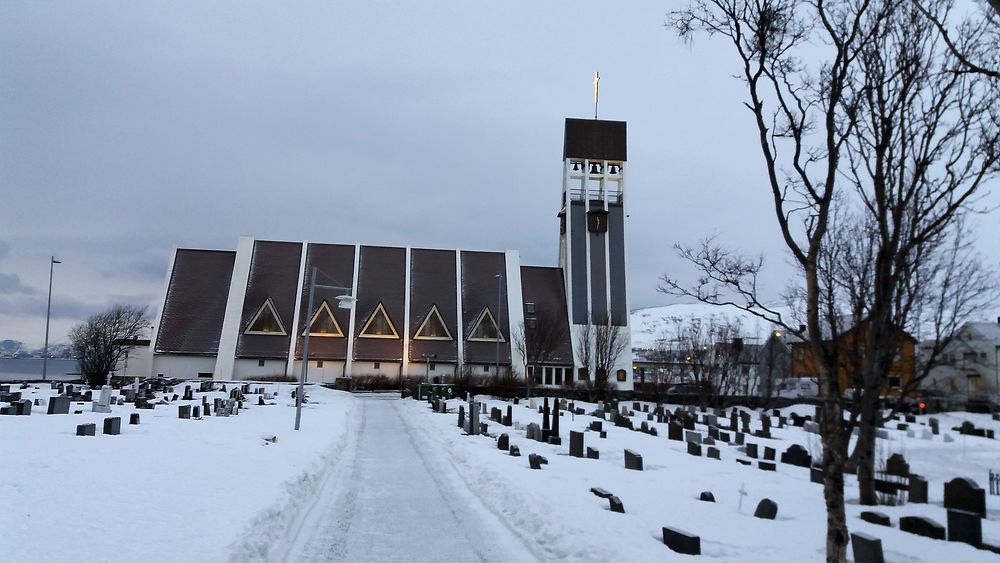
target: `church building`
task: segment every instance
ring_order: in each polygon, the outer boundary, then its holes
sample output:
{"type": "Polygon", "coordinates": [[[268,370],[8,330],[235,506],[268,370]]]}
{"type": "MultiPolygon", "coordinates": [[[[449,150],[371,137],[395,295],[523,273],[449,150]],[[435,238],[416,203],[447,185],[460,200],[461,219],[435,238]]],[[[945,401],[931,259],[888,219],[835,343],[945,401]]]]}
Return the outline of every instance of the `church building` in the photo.
{"type": "Polygon", "coordinates": [[[625,228],[626,123],[593,119],[565,119],[561,205],[558,211],[560,235],[559,266],[523,266],[518,252],[373,246],[362,244],[272,241],[241,236],[234,250],[175,249],[170,260],[159,316],[152,330],[152,376],[230,380],[300,373],[308,326],[308,381],[330,383],[341,378],[372,376],[449,379],[459,373],[475,376],[511,371],[521,378],[528,372],[540,387],[584,384],[594,370],[599,327],[613,327],[623,345],[608,376],[612,384],[623,390],[632,390],[625,228]],[[551,333],[543,360],[525,358],[523,342],[538,342],[541,329],[551,333]]]}

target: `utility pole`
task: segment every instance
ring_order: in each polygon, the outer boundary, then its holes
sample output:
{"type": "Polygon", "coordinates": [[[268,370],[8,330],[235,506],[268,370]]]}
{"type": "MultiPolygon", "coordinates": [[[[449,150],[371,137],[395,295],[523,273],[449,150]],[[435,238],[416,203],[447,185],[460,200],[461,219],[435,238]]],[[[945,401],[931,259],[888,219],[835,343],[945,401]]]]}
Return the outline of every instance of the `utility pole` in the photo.
{"type": "Polygon", "coordinates": [[[47,370],[48,348],[50,322],[51,304],[52,288],[54,265],[62,263],[51,255],[50,262],[50,274],[48,294],[46,320],[46,324],[43,351],[43,366],[42,381],[46,381],[47,377],[47,370]]]}

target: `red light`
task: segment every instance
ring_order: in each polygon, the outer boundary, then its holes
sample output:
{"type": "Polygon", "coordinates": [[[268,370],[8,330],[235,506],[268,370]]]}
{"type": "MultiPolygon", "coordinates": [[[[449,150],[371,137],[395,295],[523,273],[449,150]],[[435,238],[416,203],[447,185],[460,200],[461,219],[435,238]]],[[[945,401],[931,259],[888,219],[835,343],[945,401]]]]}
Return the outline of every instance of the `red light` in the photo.
{"type": "Polygon", "coordinates": [[[926,408],[926,404],[922,402],[918,404],[920,409],[924,409],[926,408]]]}

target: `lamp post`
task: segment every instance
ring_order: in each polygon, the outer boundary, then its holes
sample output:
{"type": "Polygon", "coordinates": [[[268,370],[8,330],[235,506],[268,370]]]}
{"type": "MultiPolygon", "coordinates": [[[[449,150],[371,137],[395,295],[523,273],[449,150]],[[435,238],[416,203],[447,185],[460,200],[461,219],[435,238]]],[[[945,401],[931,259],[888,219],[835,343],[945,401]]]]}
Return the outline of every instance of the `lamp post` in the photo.
{"type": "Polygon", "coordinates": [[[50,261],[50,274],[48,294],[46,320],[46,324],[43,351],[43,366],[42,381],[46,381],[47,377],[48,342],[49,338],[50,318],[51,306],[52,286],[54,266],[56,264],[61,264],[61,261],[56,260],[54,256],[51,256],[50,261]]]}
{"type": "Polygon", "coordinates": [[[995,345],[995,384],[994,393],[1000,395],[1000,345],[995,345]]]}
{"type": "Polygon", "coordinates": [[[496,359],[495,374],[499,380],[500,348],[500,318],[502,287],[503,274],[496,274],[495,277],[498,283],[497,287],[498,289],[497,308],[496,325],[497,333],[495,343],[496,341],[496,359]]]}
{"type": "Polygon", "coordinates": [[[339,290],[348,292],[336,297],[340,308],[350,308],[356,299],[350,295],[351,288],[339,286],[321,285],[314,283],[319,269],[314,265],[311,272],[303,349],[303,364],[296,392],[296,413],[294,430],[300,430],[301,411],[304,391],[304,384],[307,376],[309,357],[309,340],[313,316],[314,293],[316,287],[327,289],[339,290]]]}
{"type": "Polygon", "coordinates": [[[420,355],[425,361],[425,383],[430,384],[429,374],[430,360],[436,358],[436,354],[430,354],[424,353],[420,355]]]}

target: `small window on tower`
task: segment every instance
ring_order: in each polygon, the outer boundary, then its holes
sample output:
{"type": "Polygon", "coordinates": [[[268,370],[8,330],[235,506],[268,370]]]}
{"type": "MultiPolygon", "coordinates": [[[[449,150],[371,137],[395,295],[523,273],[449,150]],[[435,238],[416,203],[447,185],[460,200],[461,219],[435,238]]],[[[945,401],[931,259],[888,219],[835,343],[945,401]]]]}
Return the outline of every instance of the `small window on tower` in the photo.
{"type": "Polygon", "coordinates": [[[526,315],[534,315],[535,313],[535,303],[533,302],[526,302],[525,305],[525,311],[526,315]]]}

